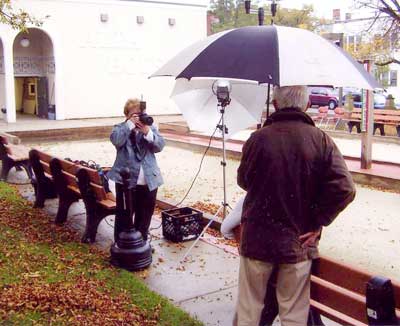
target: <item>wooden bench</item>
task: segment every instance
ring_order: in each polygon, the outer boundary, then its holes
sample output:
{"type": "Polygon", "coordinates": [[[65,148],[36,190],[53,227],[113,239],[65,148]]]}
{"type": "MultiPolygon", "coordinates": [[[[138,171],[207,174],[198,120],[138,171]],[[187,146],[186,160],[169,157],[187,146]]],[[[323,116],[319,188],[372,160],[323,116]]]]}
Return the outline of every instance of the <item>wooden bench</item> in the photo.
{"type": "Polygon", "coordinates": [[[68,212],[70,207],[73,203],[78,202],[82,197],[77,183],[76,174],[80,166],[75,163],[53,157],[50,162],[50,169],[54,184],[59,200],[59,205],[55,221],[56,224],[63,224],[66,220],[68,216],[68,212]]]}
{"type": "MultiPolygon", "coordinates": [[[[380,134],[385,136],[384,125],[390,125],[396,127],[397,134],[400,138],[400,110],[388,110],[374,109],[374,129],[373,133],[375,134],[376,130],[380,129],[380,134]]],[[[350,117],[344,118],[344,120],[348,121],[349,132],[352,132],[353,127],[357,127],[357,132],[360,133],[361,131],[361,120],[362,116],[361,113],[361,109],[355,108],[352,112],[350,117]]]]}
{"type": "MultiPolygon", "coordinates": [[[[311,309],[309,318],[315,321],[310,325],[322,325],[319,316],[322,315],[342,325],[379,325],[374,320],[375,311],[380,318],[381,312],[376,310],[379,307],[389,309],[390,302],[386,302],[381,298],[373,297],[372,293],[367,293],[367,284],[374,276],[369,273],[326,257],[322,257],[313,261],[311,281],[311,309]]],[[[394,303],[395,309],[391,310],[392,315],[396,320],[386,321],[385,325],[399,325],[400,311],[400,284],[396,282],[392,282],[394,293],[394,303]]]]}
{"type": "Polygon", "coordinates": [[[22,145],[18,145],[10,144],[5,136],[0,135],[0,156],[2,163],[2,168],[0,176],[0,180],[7,181],[8,175],[10,170],[14,167],[18,170],[24,169],[28,175],[29,179],[32,179],[32,170],[29,161],[29,148],[22,145]]]}
{"type": "Polygon", "coordinates": [[[98,226],[102,219],[110,215],[115,215],[116,211],[116,197],[110,192],[107,194],[103,186],[102,180],[98,172],[98,171],[84,167],[82,167],[77,172],[78,184],[83,200],[85,204],[87,220],[85,233],[82,239],[83,242],[94,242],[96,235],[98,226]]]}
{"type": "Polygon", "coordinates": [[[75,163],[57,158],[53,158],[50,163],[51,172],[53,176],[55,187],[59,197],[59,209],[56,218],[56,223],[64,223],[67,219],[69,207],[80,199],[84,201],[86,212],[86,228],[81,240],[85,243],[91,243],[95,242],[98,225],[104,217],[115,214],[116,202],[112,193],[106,193],[102,184],[101,178],[97,170],[87,168],[75,163]]]}
{"type": "Polygon", "coordinates": [[[43,208],[46,199],[57,198],[57,193],[54,184],[53,179],[50,168],[50,162],[53,158],[52,156],[37,149],[32,149],[29,153],[29,160],[32,167],[35,176],[31,179],[35,194],[34,208],[43,208]]]}
{"type": "Polygon", "coordinates": [[[86,213],[86,229],[81,241],[86,243],[95,241],[98,225],[104,217],[115,214],[116,201],[112,193],[106,193],[102,185],[102,180],[97,171],[72,162],[54,157],[37,149],[30,150],[30,159],[35,175],[33,184],[35,189],[36,198],[34,207],[44,207],[44,203],[46,199],[58,197],[59,201],[55,223],[62,224],[67,220],[69,208],[74,203],[82,199],[85,205],[86,213]],[[87,177],[90,181],[87,185],[87,177]]]}

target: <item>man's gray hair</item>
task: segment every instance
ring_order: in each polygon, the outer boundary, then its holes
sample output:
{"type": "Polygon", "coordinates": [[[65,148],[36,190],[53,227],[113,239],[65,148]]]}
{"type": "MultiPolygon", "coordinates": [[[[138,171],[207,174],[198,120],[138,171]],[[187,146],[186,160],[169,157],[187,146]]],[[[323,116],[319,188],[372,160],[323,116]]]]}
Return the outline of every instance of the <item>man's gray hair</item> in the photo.
{"type": "Polygon", "coordinates": [[[285,86],[281,87],[275,86],[273,90],[273,100],[275,100],[278,109],[289,108],[299,108],[304,111],[306,110],[309,99],[308,91],[307,86],[285,86]]]}

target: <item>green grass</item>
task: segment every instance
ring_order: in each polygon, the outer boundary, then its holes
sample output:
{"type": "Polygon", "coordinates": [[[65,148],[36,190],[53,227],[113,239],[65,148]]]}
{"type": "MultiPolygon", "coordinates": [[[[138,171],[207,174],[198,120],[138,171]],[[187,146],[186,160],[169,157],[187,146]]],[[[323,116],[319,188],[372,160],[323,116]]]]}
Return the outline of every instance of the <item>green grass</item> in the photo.
{"type": "Polygon", "coordinates": [[[132,273],[111,267],[106,254],[91,246],[79,243],[79,236],[65,227],[56,226],[42,210],[31,208],[31,204],[20,197],[15,188],[0,182],[0,325],[90,325],[92,320],[104,320],[104,325],[123,325],[198,326],[202,324],[174,305],[167,299],[148,289],[140,277],[141,273],[132,273]],[[124,323],[125,320],[135,319],[139,315],[138,323],[124,323]],[[81,298],[90,293],[85,300],[81,298]],[[114,320],[107,320],[111,315],[114,320]]]}

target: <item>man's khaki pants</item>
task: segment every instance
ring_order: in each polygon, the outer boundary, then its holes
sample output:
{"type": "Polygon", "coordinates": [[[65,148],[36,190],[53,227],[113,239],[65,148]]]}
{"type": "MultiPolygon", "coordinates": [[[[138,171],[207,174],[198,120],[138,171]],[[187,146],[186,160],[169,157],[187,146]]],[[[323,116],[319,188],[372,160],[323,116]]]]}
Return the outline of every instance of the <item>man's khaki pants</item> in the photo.
{"type": "MultiPolygon", "coordinates": [[[[279,269],[277,283],[277,298],[279,305],[279,315],[282,326],[303,326],[307,325],[310,299],[310,274],[312,261],[308,260],[295,264],[280,264],[279,269]]],[[[266,292],[267,284],[272,272],[274,265],[269,263],[240,256],[239,283],[239,292],[236,313],[233,323],[234,326],[258,326],[264,305],[264,299],[266,292]]]]}

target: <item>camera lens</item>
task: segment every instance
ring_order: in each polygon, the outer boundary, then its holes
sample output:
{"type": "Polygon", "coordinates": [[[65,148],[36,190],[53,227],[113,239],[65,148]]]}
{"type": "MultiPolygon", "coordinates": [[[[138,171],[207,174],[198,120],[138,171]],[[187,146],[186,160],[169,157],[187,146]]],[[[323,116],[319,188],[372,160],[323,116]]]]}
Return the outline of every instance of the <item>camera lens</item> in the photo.
{"type": "Polygon", "coordinates": [[[153,124],[154,120],[153,118],[145,113],[144,113],[139,116],[139,120],[144,124],[150,126],[153,124]]]}

